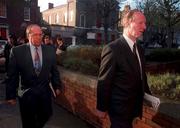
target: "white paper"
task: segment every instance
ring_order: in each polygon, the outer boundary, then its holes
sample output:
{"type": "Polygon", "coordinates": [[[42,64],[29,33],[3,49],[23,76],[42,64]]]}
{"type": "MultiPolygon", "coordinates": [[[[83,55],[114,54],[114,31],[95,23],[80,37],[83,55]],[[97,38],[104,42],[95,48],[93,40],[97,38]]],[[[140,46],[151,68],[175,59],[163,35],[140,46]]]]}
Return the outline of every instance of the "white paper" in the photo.
{"type": "Polygon", "coordinates": [[[145,92],[144,99],[147,103],[148,101],[148,105],[149,103],[153,109],[157,111],[159,107],[160,103],[160,99],[159,98],[146,93],[145,92]]]}
{"type": "Polygon", "coordinates": [[[26,89],[23,89],[23,90],[19,88],[18,89],[18,96],[22,98],[23,96],[30,88],[26,89]]]}
{"type": "Polygon", "coordinates": [[[56,98],[56,94],[53,88],[51,83],[49,83],[49,86],[53,94],[54,98],[56,98]]]}

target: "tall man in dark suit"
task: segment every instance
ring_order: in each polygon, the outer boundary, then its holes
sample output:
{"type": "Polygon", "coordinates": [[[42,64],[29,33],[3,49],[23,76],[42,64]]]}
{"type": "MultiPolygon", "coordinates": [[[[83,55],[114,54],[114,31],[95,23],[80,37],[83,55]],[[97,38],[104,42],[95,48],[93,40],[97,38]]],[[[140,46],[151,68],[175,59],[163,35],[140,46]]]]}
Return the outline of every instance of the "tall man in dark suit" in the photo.
{"type": "Polygon", "coordinates": [[[10,57],[8,73],[8,81],[6,89],[6,94],[7,102],[11,104],[16,104],[16,98],[17,90],[19,86],[19,79],[21,80],[20,83],[21,87],[19,93],[19,102],[23,128],[42,128],[48,120],[52,113],[51,98],[52,92],[52,88],[50,88],[49,84],[50,80],[57,96],[60,92],[61,85],[59,73],[57,69],[56,62],[56,57],[55,50],[51,46],[43,45],[41,44],[42,40],[42,29],[37,25],[33,24],[28,26],[26,32],[29,42],[30,43],[13,48],[11,52],[10,57]]]}
{"type": "Polygon", "coordinates": [[[122,24],[124,28],[123,34],[120,38],[105,46],[103,49],[101,57],[101,64],[98,78],[97,93],[97,103],[98,115],[101,117],[105,117],[106,113],[109,115],[111,123],[111,128],[132,128],[132,122],[135,117],[142,117],[142,108],[144,92],[150,93],[145,72],[145,67],[144,54],[142,49],[139,44],[136,43],[137,38],[139,38],[142,34],[146,28],[146,20],[144,15],[140,11],[136,10],[131,10],[123,17],[122,24]],[[135,53],[133,53],[133,47],[134,43],[137,47],[135,53]]]}

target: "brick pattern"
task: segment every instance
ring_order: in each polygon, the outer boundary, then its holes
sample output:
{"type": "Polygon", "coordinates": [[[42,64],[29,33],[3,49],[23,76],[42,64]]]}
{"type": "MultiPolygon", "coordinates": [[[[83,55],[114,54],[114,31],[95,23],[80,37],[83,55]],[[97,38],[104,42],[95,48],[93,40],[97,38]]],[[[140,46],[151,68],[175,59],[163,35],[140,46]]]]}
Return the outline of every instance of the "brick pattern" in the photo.
{"type": "MultiPolygon", "coordinates": [[[[99,119],[97,115],[96,114],[96,84],[97,78],[93,78],[85,77],[84,75],[78,74],[60,69],[62,82],[63,84],[63,92],[57,99],[57,103],[59,104],[74,114],[78,116],[82,119],[88,122],[98,128],[109,128],[110,126],[110,122],[108,116],[104,119],[99,119]]],[[[136,128],[180,128],[180,122],[177,120],[162,114],[154,111],[150,108],[148,106],[144,106],[143,111],[143,116],[142,120],[138,119],[135,119],[133,123],[133,127],[136,128]]]]}
{"type": "MultiPolygon", "coordinates": [[[[38,1],[36,0],[30,0],[30,3],[25,1],[26,0],[5,0],[6,2],[7,12],[7,17],[0,17],[0,24],[1,24],[0,28],[6,29],[6,39],[9,33],[16,34],[17,37],[21,36],[25,36],[24,34],[24,30],[27,25],[30,24],[34,23],[36,24],[40,24],[40,18],[41,20],[40,11],[38,5],[38,1]],[[30,9],[30,21],[28,21],[24,20],[24,7],[29,7],[30,9]]],[[[0,0],[1,3],[3,1],[1,0],[0,0]]]]}

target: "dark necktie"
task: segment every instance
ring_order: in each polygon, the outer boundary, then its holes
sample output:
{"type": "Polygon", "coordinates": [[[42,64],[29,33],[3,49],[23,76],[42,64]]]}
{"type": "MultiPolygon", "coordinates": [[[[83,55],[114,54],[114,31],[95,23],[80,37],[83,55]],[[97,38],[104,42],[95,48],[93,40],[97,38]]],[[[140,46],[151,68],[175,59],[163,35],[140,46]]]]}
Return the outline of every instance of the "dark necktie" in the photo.
{"type": "Polygon", "coordinates": [[[41,70],[41,64],[39,55],[38,50],[37,46],[36,48],[35,46],[35,51],[34,64],[35,71],[38,76],[41,70]]]}
{"type": "Polygon", "coordinates": [[[138,68],[139,73],[141,74],[141,69],[139,60],[137,54],[137,50],[136,52],[137,48],[137,44],[135,43],[134,42],[133,48],[133,52],[136,59],[136,61],[138,68]]]}
{"type": "MultiPolygon", "coordinates": [[[[138,44],[134,43],[133,48],[133,52],[136,58],[136,60],[139,61],[138,58],[136,50],[137,45],[136,47],[136,45],[138,44]]],[[[138,62],[138,63],[139,63],[140,62],[138,62]]]]}

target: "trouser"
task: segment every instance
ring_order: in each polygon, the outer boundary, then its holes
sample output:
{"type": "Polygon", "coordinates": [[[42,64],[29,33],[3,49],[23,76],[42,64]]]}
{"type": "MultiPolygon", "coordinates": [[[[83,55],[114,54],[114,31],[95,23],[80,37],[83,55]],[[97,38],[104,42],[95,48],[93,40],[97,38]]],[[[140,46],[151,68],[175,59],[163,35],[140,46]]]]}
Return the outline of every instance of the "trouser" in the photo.
{"type": "Polygon", "coordinates": [[[43,128],[43,127],[48,120],[52,114],[52,108],[51,99],[51,95],[38,95],[31,92],[31,90],[30,90],[24,94],[23,97],[19,98],[20,109],[22,124],[23,128],[43,128]]]}
{"type": "Polygon", "coordinates": [[[111,128],[133,128],[132,124],[133,118],[132,120],[130,119],[123,119],[117,116],[112,116],[114,117],[110,116],[111,126],[111,128]]]}

